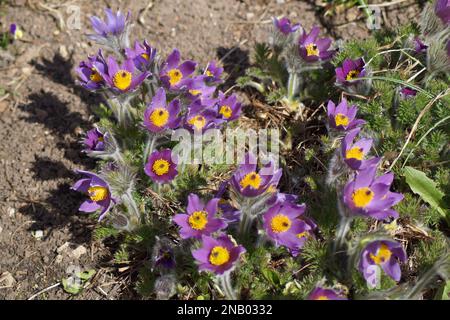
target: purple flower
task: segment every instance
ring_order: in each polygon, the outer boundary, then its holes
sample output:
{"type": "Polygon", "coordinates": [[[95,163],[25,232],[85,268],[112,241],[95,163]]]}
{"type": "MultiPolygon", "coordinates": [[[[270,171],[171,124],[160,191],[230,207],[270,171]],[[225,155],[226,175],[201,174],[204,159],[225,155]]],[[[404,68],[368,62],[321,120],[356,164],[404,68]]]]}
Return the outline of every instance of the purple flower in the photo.
{"type": "Polygon", "coordinates": [[[108,37],[108,35],[112,35],[117,36],[124,32],[126,24],[129,21],[130,15],[129,11],[126,17],[119,10],[117,13],[113,13],[112,10],[107,8],[105,10],[107,21],[102,20],[96,16],[93,16],[90,18],[92,26],[94,30],[99,36],[104,37],[108,37]]]}
{"type": "Polygon", "coordinates": [[[229,121],[235,120],[240,116],[241,110],[241,105],[237,100],[237,96],[234,94],[230,96],[226,97],[224,93],[220,92],[219,93],[217,105],[217,110],[219,117],[220,117],[224,120],[229,121]]]}
{"type": "Polygon", "coordinates": [[[219,218],[214,217],[217,213],[219,200],[218,198],[214,198],[207,203],[206,206],[202,203],[198,196],[194,194],[190,194],[188,197],[188,203],[186,211],[186,214],[178,214],[173,217],[173,221],[180,227],[180,235],[182,239],[195,238],[199,239],[204,235],[210,235],[219,230],[223,229],[227,226],[226,222],[219,218]]]}
{"type": "Polygon", "coordinates": [[[217,114],[215,111],[211,110],[205,108],[200,99],[196,99],[188,108],[188,111],[185,117],[184,122],[184,126],[189,130],[193,132],[203,132],[208,129],[216,127],[224,121],[217,118],[217,114]]]}
{"type": "Polygon", "coordinates": [[[207,66],[204,72],[204,74],[206,77],[206,81],[209,83],[221,83],[224,81],[220,78],[225,68],[219,67],[215,61],[210,61],[207,66]]]}
{"type": "Polygon", "coordinates": [[[417,91],[411,88],[407,87],[403,87],[400,91],[400,96],[404,99],[408,99],[416,96],[417,95],[417,91]]]}
{"type": "Polygon", "coordinates": [[[348,86],[356,85],[359,81],[354,80],[366,76],[365,63],[362,57],[356,60],[346,59],[343,61],[342,66],[335,69],[336,77],[338,83],[348,86]]]}
{"type": "Polygon", "coordinates": [[[191,251],[193,256],[199,265],[199,270],[208,270],[216,274],[222,274],[232,269],[235,265],[241,254],[242,254],[247,250],[241,245],[235,245],[227,235],[221,235],[217,239],[207,236],[202,236],[202,246],[200,249],[191,251]]]}
{"type": "Polygon", "coordinates": [[[363,275],[370,287],[376,287],[379,282],[379,266],[389,277],[398,282],[401,277],[401,273],[399,261],[405,262],[407,259],[406,254],[401,244],[394,241],[382,240],[378,240],[370,243],[364,248],[361,254],[359,265],[359,270],[363,275]]]}
{"type": "Polygon", "coordinates": [[[355,128],[348,132],[342,141],[341,148],[341,153],[345,163],[353,170],[359,170],[369,166],[375,165],[379,162],[380,158],[375,158],[368,160],[363,160],[364,158],[370,150],[374,139],[361,139],[356,142],[354,142],[355,137],[359,134],[361,128],[355,128]]]}
{"type": "Polygon", "coordinates": [[[106,74],[108,67],[104,58],[101,49],[96,56],[88,56],[88,61],[82,61],[76,69],[77,75],[78,73],[79,82],[83,87],[89,90],[97,90],[103,88],[105,84],[104,80],[101,74],[106,74]]]}
{"type": "Polygon", "coordinates": [[[415,37],[414,40],[414,49],[416,53],[426,53],[427,51],[428,45],[427,45],[421,41],[419,37],[415,37]]]}
{"type": "Polygon", "coordinates": [[[355,119],[357,111],[356,105],[349,107],[346,99],[342,99],[342,100],[337,106],[330,100],[327,106],[327,113],[329,120],[329,125],[334,129],[341,131],[347,131],[356,127],[363,125],[365,121],[361,119],[355,119]]]}
{"type": "Polygon", "coordinates": [[[283,204],[278,204],[268,209],[266,213],[263,216],[263,226],[268,236],[274,241],[277,246],[285,246],[296,256],[306,241],[308,236],[312,230],[311,226],[301,219],[306,207],[303,205],[298,205],[287,202],[283,204]]]}
{"type": "Polygon", "coordinates": [[[210,86],[205,83],[206,76],[198,76],[194,78],[187,79],[185,83],[187,90],[186,96],[191,102],[197,99],[201,99],[202,105],[207,106],[212,106],[216,100],[210,97],[215,93],[216,87],[214,86],[210,86]]]}
{"type": "Polygon", "coordinates": [[[194,72],[196,67],[196,63],[192,61],[186,61],[180,64],[180,52],[175,48],[162,66],[160,73],[160,77],[162,82],[166,85],[166,87],[172,90],[177,90],[184,86],[186,82],[190,75],[194,72]]]}
{"type": "Polygon", "coordinates": [[[161,151],[155,150],[149,157],[147,163],[144,168],[145,173],[156,183],[167,183],[172,181],[178,174],[176,160],[175,156],[173,156],[170,149],[165,149],[161,151]]]}
{"type": "Polygon", "coordinates": [[[246,153],[244,163],[240,164],[238,168],[233,175],[230,182],[234,190],[239,194],[245,197],[255,197],[260,195],[267,191],[270,186],[276,188],[281,177],[282,173],[282,169],[274,170],[274,165],[272,161],[267,164],[258,172],[257,169],[257,162],[255,157],[250,153],[246,153]]]}
{"type": "Polygon", "coordinates": [[[437,0],[435,6],[435,12],[437,16],[441,19],[444,24],[450,24],[450,0],[437,0]]]}
{"type": "Polygon", "coordinates": [[[125,49],[125,53],[127,58],[132,60],[137,68],[143,71],[148,70],[155,58],[156,54],[156,49],[150,46],[145,39],[142,46],[137,40],[135,43],[134,49],[128,48],[125,49]]]}
{"type": "Polygon", "coordinates": [[[347,300],[347,298],[343,296],[339,293],[334,290],[320,287],[316,287],[309,295],[307,299],[308,300],[347,300]]]}
{"type": "Polygon", "coordinates": [[[84,174],[88,178],[81,179],[74,184],[71,189],[87,194],[89,197],[89,199],[82,203],[79,209],[79,211],[90,213],[101,210],[99,218],[99,221],[103,219],[106,214],[109,210],[112,204],[116,202],[114,198],[111,195],[110,189],[108,184],[101,178],[97,175],[93,173],[85,171],[76,170],[77,173],[84,174]]]}
{"type": "Polygon", "coordinates": [[[295,204],[298,199],[298,196],[293,194],[288,194],[279,192],[276,190],[274,190],[274,195],[268,200],[267,200],[266,204],[270,206],[273,206],[280,203],[289,202],[295,204]]]}
{"type": "MultiPolygon", "coordinates": [[[[129,92],[135,90],[151,73],[147,71],[141,72],[136,68],[132,60],[128,59],[123,62],[120,67],[117,62],[113,57],[109,57],[107,61],[107,70],[103,71],[101,70],[97,70],[109,86],[115,91],[122,93],[129,92]]],[[[100,63],[95,63],[96,68],[100,63]]]]}
{"type": "Polygon", "coordinates": [[[17,25],[14,23],[13,22],[10,26],[10,33],[13,37],[15,34],[17,29],[17,25]]]}
{"type": "Polygon", "coordinates": [[[314,27],[308,35],[304,30],[299,39],[299,53],[302,59],[307,62],[311,62],[324,61],[328,60],[332,57],[335,52],[334,50],[328,50],[331,44],[331,38],[318,38],[320,31],[320,27],[314,27]]]}
{"type": "Polygon", "coordinates": [[[273,17],[273,23],[275,27],[277,30],[285,35],[289,35],[289,34],[294,32],[300,28],[300,24],[291,24],[291,21],[286,17],[284,17],[278,20],[276,17],[273,17]]]}
{"type": "Polygon", "coordinates": [[[167,129],[174,129],[178,127],[181,119],[178,115],[180,112],[180,103],[178,99],[173,100],[167,105],[166,97],[166,93],[164,88],[159,88],[148,107],[146,109],[144,113],[144,125],[150,132],[157,133],[163,131],[167,129]]]}
{"type": "Polygon", "coordinates": [[[383,220],[389,217],[398,218],[398,213],[390,207],[392,207],[403,199],[403,194],[391,192],[389,190],[395,176],[391,173],[387,173],[379,177],[375,177],[377,168],[377,165],[373,165],[362,170],[357,173],[354,179],[347,183],[344,190],[343,200],[347,207],[351,210],[352,214],[370,217],[380,220],[383,220]]]}
{"type": "Polygon", "coordinates": [[[90,130],[86,133],[86,137],[84,140],[85,149],[84,150],[85,152],[98,151],[104,151],[105,149],[105,134],[104,134],[97,128],[95,128],[90,130]]]}

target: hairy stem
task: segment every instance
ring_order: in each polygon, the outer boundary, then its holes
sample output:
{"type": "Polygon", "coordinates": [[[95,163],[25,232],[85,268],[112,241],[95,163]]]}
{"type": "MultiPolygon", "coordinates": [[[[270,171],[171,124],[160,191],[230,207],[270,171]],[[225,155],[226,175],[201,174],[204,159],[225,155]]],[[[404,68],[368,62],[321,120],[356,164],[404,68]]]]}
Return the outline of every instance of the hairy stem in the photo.
{"type": "Polygon", "coordinates": [[[287,96],[288,100],[292,102],[294,98],[294,97],[297,93],[297,91],[299,84],[299,78],[297,73],[293,72],[291,73],[289,73],[287,93],[287,96]]]}
{"type": "Polygon", "coordinates": [[[227,272],[220,276],[218,276],[219,280],[219,282],[227,300],[237,300],[237,297],[236,292],[233,288],[231,284],[231,281],[230,272],[227,272]]]}

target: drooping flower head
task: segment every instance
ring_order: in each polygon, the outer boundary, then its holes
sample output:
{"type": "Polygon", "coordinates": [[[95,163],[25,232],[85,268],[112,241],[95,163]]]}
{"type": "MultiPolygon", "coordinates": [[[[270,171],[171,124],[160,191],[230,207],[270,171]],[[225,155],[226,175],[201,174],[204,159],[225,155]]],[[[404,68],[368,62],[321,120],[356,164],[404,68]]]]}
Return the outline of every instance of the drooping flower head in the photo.
{"type": "Polygon", "coordinates": [[[242,254],[247,250],[241,245],[235,245],[227,235],[222,235],[216,239],[209,236],[202,236],[202,246],[200,249],[192,251],[193,256],[199,265],[199,270],[207,270],[219,275],[231,270],[236,264],[241,254],[242,254]]]}
{"type": "Polygon", "coordinates": [[[303,246],[311,231],[311,226],[301,219],[306,207],[303,205],[298,205],[287,202],[282,204],[281,203],[269,208],[263,216],[264,228],[268,236],[274,241],[277,246],[286,246],[295,256],[303,246]]]}
{"type": "Polygon", "coordinates": [[[178,175],[177,166],[177,160],[170,149],[165,149],[161,151],[155,150],[149,157],[147,163],[144,168],[145,173],[156,183],[166,183],[170,182],[178,175]]]}
{"type": "Polygon", "coordinates": [[[349,107],[346,99],[342,99],[342,101],[336,106],[333,101],[329,100],[327,107],[327,114],[329,119],[329,123],[330,127],[339,131],[347,131],[356,127],[363,125],[365,121],[361,119],[355,119],[356,114],[358,109],[356,105],[351,106],[349,107]]]}
{"type": "Polygon", "coordinates": [[[142,71],[148,70],[154,61],[156,56],[156,49],[150,46],[146,40],[142,44],[137,41],[135,42],[134,49],[130,48],[125,48],[125,52],[127,59],[132,59],[136,67],[142,71]]]}
{"type": "Polygon", "coordinates": [[[401,273],[399,261],[405,262],[407,258],[405,251],[400,243],[394,241],[384,240],[378,240],[370,243],[363,249],[360,257],[359,270],[363,275],[370,287],[376,287],[379,283],[380,268],[390,277],[395,281],[399,281],[401,277],[401,273]]]}
{"type": "Polygon", "coordinates": [[[181,57],[180,52],[175,48],[161,67],[160,76],[161,81],[165,84],[166,87],[172,90],[177,90],[185,85],[186,81],[195,70],[196,66],[196,63],[192,61],[186,61],[180,64],[181,57]]]}
{"type": "Polygon", "coordinates": [[[150,131],[154,133],[161,132],[168,129],[174,129],[178,127],[182,118],[178,116],[180,112],[180,103],[178,99],[174,99],[167,105],[166,97],[166,93],[164,89],[160,87],[152,99],[151,103],[149,104],[144,113],[144,126],[150,131]]]}
{"type": "Polygon", "coordinates": [[[344,194],[343,198],[344,202],[353,215],[358,215],[375,218],[375,219],[382,220],[392,217],[397,218],[399,213],[390,208],[403,199],[403,194],[391,192],[389,190],[395,176],[391,173],[387,173],[377,177],[376,176],[377,164],[366,168],[356,173],[355,178],[348,182],[344,189],[344,194]]]}
{"type": "Polygon", "coordinates": [[[419,37],[415,37],[414,40],[414,49],[416,53],[426,53],[428,48],[428,45],[427,45],[423,42],[422,41],[419,37]]]}
{"type": "Polygon", "coordinates": [[[379,162],[380,158],[375,158],[368,160],[364,160],[365,156],[367,155],[371,148],[374,139],[368,139],[364,138],[354,142],[355,137],[359,134],[361,128],[356,128],[349,131],[346,135],[342,141],[341,148],[341,153],[345,163],[353,170],[358,170],[362,169],[366,167],[375,165],[379,162]]]}
{"type": "Polygon", "coordinates": [[[277,30],[282,33],[282,34],[287,35],[296,31],[300,28],[300,24],[292,24],[290,20],[286,17],[279,19],[275,18],[277,17],[273,17],[273,24],[276,29],[277,30]]]}
{"type": "Polygon", "coordinates": [[[321,61],[325,61],[331,59],[335,52],[334,50],[328,50],[331,44],[331,38],[318,38],[320,31],[320,27],[314,27],[309,34],[304,31],[303,32],[299,39],[299,53],[301,58],[305,61],[311,63],[321,61]]]}
{"type": "Polygon", "coordinates": [[[119,11],[115,14],[111,9],[107,8],[105,10],[107,20],[105,22],[96,16],[93,16],[90,18],[92,26],[97,35],[101,37],[106,38],[111,35],[118,36],[123,33],[128,22],[130,18],[130,14],[128,11],[127,17],[119,11]]]}
{"type": "Polygon", "coordinates": [[[210,61],[204,71],[204,75],[206,76],[206,82],[210,83],[214,83],[219,84],[217,83],[221,83],[224,81],[220,78],[224,70],[225,69],[221,67],[214,61],[210,61]]]}
{"type": "Polygon", "coordinates": [[[347,300],[347,298],[334,290],[320,287],[316,287],[309,295],[307,299],[310,300],[347,300]]]}
{"type": "Polygon", "coordinates": [[[341,84],[346,86],[350,86],[354,85],[358,83],[358,78],[362,78],[366,75],[365,64],[363,57],[355,60],[347,59],[344,60],[341,67],[336,68],[335,70],[337,82],[341,84]]]}
{"type": "Polygon", "coordinates": [[[80,62],[79,67],[75,69],[78,75],[79,83],[85,88],[89,90],[94,91],[103,88],[105,84],[104,80],[101,74],[107,74],[107,64],[100,49],[98,53],[96,56],[88,56],[88,60],[80,62]]]}
{"type": "Polygon", "coordinates": [[[437,0],[435,6],[435,12],[437,16],[441,19],[444,25],[449,25],[450,23],[450,0],[437,0]]]}
{"type": "Polygon", "coordinates": [[[173,221],[180,227],[180,235],[182,239],[193,238],[200,238],[204,235],[210,235],[217,231],[225,228],[228,224],[223,220],[216,217],[218,205],[220,199],[214,198],[205,205],[196,194],[190,194],[188,197],[188,204],[185,214],[178,214],[173,217],[173,221]]]}
{"type": "Polygon", "coordinates": [[[162,238],[156,237],[156,242],[153,248],[152,257],[152,265],[154,269],[160,267],[168,269],[174,268],[176,264],[175,259],[174,251],[172,242],[167,238],[162,238]]]}
{"type": "MultiPolygon", "coordinates": [[[[137,69],[134,64],[133,60],[129,59],[125,60],[120,67],[114,57],[110,56],[107,61],[107,70],[97,70],[108,85],[112,90],[118,93],[123,93],[130,92],[136,89],[151,73],[147,71],[142,72],[137,69]]],[[[95,63],[96,68],[100,63],[95,63]]]]}
{"type": "Polygon", "coordinates": [[[192,132],[196,132],[200,133],[205,131],[211,128],[215,128],[223,122],[223,120],[218,118],[216,111],[205,108],[200,99],[198,99],[191,103],[188,108],[188,111],[184,119],[184,127],[192,132]]]}
{"type": "Polygon", "coordinates": [[[403,99],[407,99],[415,97],[417,95],[417,91],[411,88],[407,87],[403,87],[400,91],[400,95],[403,99]]]}
{"type": "Polygon", "coordinates": [[[240,195],[246,197],[255,197],[260,195],[267,191],[270,186],[276,188],[281,177],[282,173],[282,169],[274,170],[274,163],[271,161],[258,171],[256,158],[251,153],[247,153],[245,156],[244,162],[240,165],[233,175],[231,179],[230,183],[234,190],[240,195]]]}
{"type": "Polygon", "coordinates": [[[98,151],[104,151],[105,149],[105,139],[107,139],[107,135],[101,132],[98,128],[95,128],[88,131],[84,140],[85,149],[84,150],[85,152],[98,151]]]}
{"type": "Polygon", "coordinates": [[[106,181],[97,175],[93,173],[85,171],[77,170],[75,171],[88,177],[84,178],[77,181],[72,187],[73,190],[81,192],[87,194],[89,198],[84,202],[80,205],[79,211],[90,213],[100,210],[99,221],[103,219],[106,214],[109,210],[112,204],[116,202],[114,198],[111,195],[110,188],[106,181]]]}
{"type": "Polygon", "coordinates": [[[229,121],[235,120],[240,116],[241,110],[241,104],[237,101],[237,97],[235,94],[229,95],[231,96],[226,97],[224,93],[220,92],[219,91],[217,106],[217,112],[219,116],[220,117],[224,120],[229,121]]]}

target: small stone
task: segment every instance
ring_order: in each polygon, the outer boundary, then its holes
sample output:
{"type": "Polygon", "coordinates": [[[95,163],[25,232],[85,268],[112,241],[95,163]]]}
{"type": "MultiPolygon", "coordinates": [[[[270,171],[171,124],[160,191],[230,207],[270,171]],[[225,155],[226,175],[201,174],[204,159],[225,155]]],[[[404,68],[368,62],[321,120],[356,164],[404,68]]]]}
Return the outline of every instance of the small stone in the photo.
{"type": "Polygon", "coordinates": [[[285,0],[276,0],[276,3],[279,4],[284,4],[285,2],[285,0]]]}
{"type": "Polygon", "coordinates": [[[59,48],[59,53],[62,58],[66,60],[68,59],[69,55],[69,54],[65,45],[61,45],[59,48]]]}
{"type": "Polygon", "coordinates": [[[38,240],[41,240],[43,238],[44,234],[42,230],[36,230],[32,232],[33,237],[38,240]]]}
{"type": "Polygon", "coordinates": [[[9,288],[13,286],[16,281],[9,271],[4,271],[0,276],[0,288],[9,288]]]}
{"type": "Polygon", "coordinates": [[[75,249],[71,253],[74,258],[78,259],[83,255],[87,253],[87,249],[83,246],[81,245],[79,246],[75,249]]]}
{"type": "Polygon", "coordinates": [[[55,30],[53,33],[54,36],[58,36],[60,33],[60,31],[59,30],[55,30]]]}
{"type": "Polygon", "coordinates": [[[254,13],[250,12],[249,11],[246,15],[246,19],[249,20],[253,19],[255,15],[254,13]]]}
{"type": "Polygon", "coordinates": [[[8,216],[10,217],[14,217],[15,215],[16,210],[13,208],[8,208],[8,216]]]}

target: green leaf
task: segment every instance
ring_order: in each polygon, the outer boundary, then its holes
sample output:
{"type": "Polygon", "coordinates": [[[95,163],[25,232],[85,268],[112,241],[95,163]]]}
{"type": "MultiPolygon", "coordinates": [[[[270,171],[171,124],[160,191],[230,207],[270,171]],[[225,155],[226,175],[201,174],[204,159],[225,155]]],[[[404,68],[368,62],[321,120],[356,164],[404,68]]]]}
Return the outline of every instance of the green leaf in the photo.
{"type": "Polygon", "coordinates": [[[438,291],[435,296],[435,300],[450,300],[450,280],[447,280],[438,291]]]}
{"type": "Polygon", "coordinates": [[[438,211],[443,217],[449,220],[450,216],[449,215],[448,210],[444,209],[442,202],[444,196],[443,192],[439,190],[435,182],[426,176],[427,175],[423,172],[408,166],[404,168],[403,174],[408,184],[413,192],[417,194],[426,202],[432,207],[438,211]]]}

